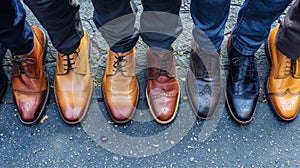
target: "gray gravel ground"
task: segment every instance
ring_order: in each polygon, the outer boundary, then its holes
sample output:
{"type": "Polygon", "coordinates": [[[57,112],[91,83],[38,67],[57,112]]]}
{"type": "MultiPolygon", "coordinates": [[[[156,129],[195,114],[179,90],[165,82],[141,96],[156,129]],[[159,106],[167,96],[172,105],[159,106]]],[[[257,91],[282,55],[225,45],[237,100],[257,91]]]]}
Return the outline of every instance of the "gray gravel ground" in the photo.
{"type": "MultiPolygon", "coordinates": [[[[90,34],[92,48],[90,62],[93,76],[95,80],[95,91],[88,115],[83,123],[71,127],[62,121],[55,103],[53,91],[51,88],[50,100],[41,123],[34,126],[24,126],[19,122],[10,87],[0,106],[0,167],[184,167],[300,167],[300,121],[299,117],[292,122],[285,123],[278,120],[273,114],[265,98],[265,83],[269,70],[270,65],[267,59],[262,46],[257,53],[259,74],[261,81],[261,92],[255,116],[253,120],[249,125],[243,126],[236,124],[229,116],[224,105],[224,99],[222,95],[216,116],[210,121],[197,120],[191,110],[184,87],[185,76],[189,61],[188,56],[190,48],[192,21],[188,10],[189,0],[183,0],[181,14],[184,30],[175,43],[177,54],[177,71],[181,89],[181,102],[178,114],[175,121],[168,125],[159,125],[152,118],[148,109],[144,93],[146,78],[145,46],[141,40],[137,44],[137,72],[142,91],[136,113],[132,122],[125,125],[116,125],[111,122],[105,108],[101,92],[101,80],[105,66],[107,45],[95,27],[92,20],[92,5],[90,1],[80,0],[81,8],[81,13],[84,26],[90,34]]],[[[222,48],[222,61],[224,69],[223,80],[225,80],[228,67],[228,62],[225,43],[236,20],[237,13],[243,1],[232,0],[231,11],[226,28],[224,44],[222,48]]],[[[55,49],[50,44],[46,67],[48,77],[52,84],[55,71],[55,49]]],[[[8,52],[3,63],[9,77],[11,72],[10,54],[8,52]]],[[[36,24],[40,25],[29,11],[28,20],[36,24]]],[[[141,12],[141,1],[135,1],[138,7],[141,12]]]]}

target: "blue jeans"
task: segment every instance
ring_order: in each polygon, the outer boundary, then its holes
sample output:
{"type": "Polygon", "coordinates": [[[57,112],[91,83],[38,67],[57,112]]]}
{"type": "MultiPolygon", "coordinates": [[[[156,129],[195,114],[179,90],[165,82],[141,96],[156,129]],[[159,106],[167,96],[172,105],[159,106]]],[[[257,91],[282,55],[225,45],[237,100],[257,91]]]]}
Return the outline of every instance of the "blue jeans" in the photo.
{"type": "Polygon", "coordinates": [[[25,20],[26,14],[24,9],[20,1],[21,0],[7,0],[3,1],[0,1],[0,43],[6,48],[10,50],[13,54],[14,55],[21,55],[29,53],[32,49],[34,44],[33,43],[33,33],[31,27],[27,21],[25,20]]]}
{"type": "MultiPolygon", "coordinates": [[[[232,44],[235,48],[239,52],[244,55],[254,55],[262,43],[264,43],[269,33],[271,25],[281,14],[286,8],[292,0],[245,0],[238,14],[238,18],[236,23],[232,31],[232,44]]],[[[229,13],[230,4],[230,0],[191,0],[191,15],[194,22],[195,28],[200,29],[205,33],[212,42],[217,51],[221,48],[221,44],[224,38],[224,34],[225,24],[227,20],[229,13]]],[[[196,39],[198,37],[193,37],[196,39]]]]}

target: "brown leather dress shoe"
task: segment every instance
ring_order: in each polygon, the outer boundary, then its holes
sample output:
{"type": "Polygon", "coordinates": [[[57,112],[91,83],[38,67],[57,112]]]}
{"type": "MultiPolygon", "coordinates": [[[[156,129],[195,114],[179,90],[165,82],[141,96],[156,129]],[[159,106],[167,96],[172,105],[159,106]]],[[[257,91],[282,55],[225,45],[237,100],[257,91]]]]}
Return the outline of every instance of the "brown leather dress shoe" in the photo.
{"type": "Polygon", "coordinates": [[[134,114],[138,101],[139,91],[139,87],[137,78],[136,73],[135,48],[124,53],[115,53],[109,49],[106,64],[106,69],[103,78],[103,89],[104,101],[106,105],[108,111],[113,121],[118,124],[122,124],[126,123],[131,120],[134,114]]]}
{"type": "Polygon", "coordinates": [[[173,121],[176,115],[178,107],[180,95],[180,89],[176,75],[176,66],[174,54],[174,51],[170,51],[164,54],[157,55],[151,52],[149,46],[146,53],[148,64],[148,79],[146,92],[146,96],[150,111],[157,122],[161,124],[167,124],[173,121]]]}
{"type": "Polygon", "coordinates": [[[56,63],[57,63],[55,80],[54,83],[54,90],[56,101],[60,111],[63,120],[68,124],[76,124],[82,121],[86,114],[91,100],[93,89],[93,83],[90,72],[89,61],[89,39],[88,35],[86,31],[84,31],[84,35],[81,40],[78,48],[71,55],[67,55],[60,53],[57,54],[56,63]]]}
{"type": "Polygon", "coordinates": [[[266,52],[270,59],[272,64],[269,76],[267,83],[267,97],[271,106],[279,118],[284,121],[288,121],[292,120],[297,116],[300,99],[300,59],[293,60],[289,58],[282,53],[278,50],[275,44],[276,36],[279,26],[276,26],[271,32],[268,41],[266,45],[266,52]]]}
{"type": "Polygon", "coordinates": [[[41,116],[44,111],[49,95],[49,84],[46,78],[43,68],[43,62],[46,55],[47,47],[47,40],[46,36],[40,29],[33,25],[32,24],[32,28],[34,36],[34,46],[31,52],[25,55],[15,55],[13,59],[12,78],[12,88],[13,94],[15,101],[19,114],[20,119],[23,124],[30,125],[37,123],[41,116]]]}

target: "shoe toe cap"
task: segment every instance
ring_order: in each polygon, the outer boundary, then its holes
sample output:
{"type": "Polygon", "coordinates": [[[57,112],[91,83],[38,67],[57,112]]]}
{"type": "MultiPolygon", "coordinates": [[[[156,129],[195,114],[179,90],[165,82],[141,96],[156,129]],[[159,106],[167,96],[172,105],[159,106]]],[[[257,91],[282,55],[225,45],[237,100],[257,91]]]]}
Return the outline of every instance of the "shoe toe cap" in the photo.
{"type": "Polygon", "coordinates": [[[38,116],[41,111],[42,100],[40,97],[36,96],[26,96],[26,100],[24,97],[24,99],[20,98],[19,100],[17,97],[16,101],[16,105],[17,105],[21,120],[24,122],[33,122],[38,116]]]}
{"type": "Polygon", "coordinates": [[[227,101],[229,108],[230,111],[233,116],[234,119],[238,121],[237,122],[241,123],[245,123],[245,124],[250,122],[252,118],[255,111],[256,106],[257,102],[257,97],[255,98],[246,98],[242,97],[228,96],[227,94],[227,101]]]}
{"type": "Polygon", "coordinates": [[[168,121],[172,121],[171,120],[176,113],[177,109],[177,100],[174,96],[173,98],[161,97],[161,98],[153,100],[152,98],[151,104],[152,112],[155,118],[159,121],[164,123],[164,122],[168,123],[168,121]]]}
{"type": "Polygon", "coordinates": [[[81,93],[73,92],[62,92],[60,93],[64,93],[62,97],[61,95],[57,97],[57,102],[61,112],[63,119],[69,123],[73,122],[75,123],[81,120],[84,116],[87,111],[89,104],[89,96],[85,92],[81,93]]]}
{"type": "Polygon", "coordinates": [[[292,120],[297,115],[298,111],[299,104],[298,102],[300,101],[300,97],[299,95],[295,96],[287,95],[282,97],[280,96],[271,96],[271,99],[275,110],[278,115],[284,120],[292,120]]]}
{"type": "Polygon", "coordinates": [[[134,111],[135,111],[135,106],[127,100],[121,101],[123,100],[118,100],[116,101],[109,101],[111,102],[107,104],[112,118],[113,118],[114,121],[119,122],[126,122],[131,119],[132,116],[134,111]]]}

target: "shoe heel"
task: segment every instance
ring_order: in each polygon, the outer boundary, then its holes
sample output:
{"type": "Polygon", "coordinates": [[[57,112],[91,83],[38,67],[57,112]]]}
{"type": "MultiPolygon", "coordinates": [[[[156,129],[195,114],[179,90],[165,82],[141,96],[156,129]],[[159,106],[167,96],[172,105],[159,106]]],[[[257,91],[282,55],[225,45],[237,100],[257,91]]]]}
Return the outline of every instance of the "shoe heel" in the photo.
{"type": "Polygon", "coordinates": [[[269,41],[267,40],[264,45],[265,53],[268,60],[271,65],[272,65],[272,61],[271,54],[269,47],[269,41]]]}
{"type": "Polygon", "coordinates": [[[43,51],[43,62],[42,60],[43,64],[44,66],[46,62],[46,57],[48,50],[48,39],[46,35],[44,33],[45,44],[44,42],[43,51]]]}

